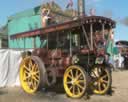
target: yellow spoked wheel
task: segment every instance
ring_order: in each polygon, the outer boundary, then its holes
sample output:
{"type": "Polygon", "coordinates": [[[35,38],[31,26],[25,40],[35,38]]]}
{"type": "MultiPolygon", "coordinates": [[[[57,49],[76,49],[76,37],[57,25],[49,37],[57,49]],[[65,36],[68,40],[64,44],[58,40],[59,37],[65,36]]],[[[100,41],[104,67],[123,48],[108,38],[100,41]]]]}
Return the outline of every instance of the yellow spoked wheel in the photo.
{"type": "Polygon", "coordinates": [[[79,98],[83,96],[87,88],[87,79],[85,70],[79,66],[73,65],[71,66],[69,66],[66,70],[64,74],[63,85],[64,83],[64,88],[66,92],[66,94],[70,97],[75,98],[79,98]]]}
{"type": "Polygon", "coordinates": [[[101,95],[106,94],[109,90],[111,86],[112,81],[111,74],[110,70],[107,68],[103,66],[99,65],[95,66],[94,66],[91,72],[91,76],[93,81],[92,89],[95,94],[97,94],[101,95]]]}
{"type": "Polygon", "coordinates": [[[40,80],[41,78],[39,66],[36,61],[31,58],[32,57],[26,57],[28,58],[24,58],[20,66],[20,79],[21,85],[25,92],[26,92],[30,94],[32,94],[36,92],[39,87],[41,81],[40,80]]]}

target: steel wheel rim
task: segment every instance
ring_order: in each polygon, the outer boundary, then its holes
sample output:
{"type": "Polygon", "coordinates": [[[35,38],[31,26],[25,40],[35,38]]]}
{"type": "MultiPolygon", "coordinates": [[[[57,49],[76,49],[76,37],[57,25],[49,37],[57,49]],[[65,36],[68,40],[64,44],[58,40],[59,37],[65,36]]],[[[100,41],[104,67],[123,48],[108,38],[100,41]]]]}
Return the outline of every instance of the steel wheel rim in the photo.
{"type": "Polygon", "coordinates": [[[40,82],[40,73],[38,64],[33,60],[29,57],[30,58],[25,58],[22,62],[21,66],[20,67],[20,80],[22,87],[24,90],[25,91],[28,93],[32,94],[36,92],[39,86],[40,82]]]}
{"type": "Polygon", "coordinates": [[[77,66],[73,66],[69,67],[66,71],[64,75],[64,87],[67,94],[69,96],[73,98],[79,98],[85,93],[86,87],[86,82],[85,73],[77,66]]]}
{"type": "Polygon", "coordinates": [[[110,76],[108,70],[106,68],[102,67],[101,68],[95,67],[91,73],[91,75],[94,79],[95,81],[93,83],[93,92],[97,94],[105,94],[108,89],[109,89],[110,85],[110,79],[111,81],[110,76]]]}

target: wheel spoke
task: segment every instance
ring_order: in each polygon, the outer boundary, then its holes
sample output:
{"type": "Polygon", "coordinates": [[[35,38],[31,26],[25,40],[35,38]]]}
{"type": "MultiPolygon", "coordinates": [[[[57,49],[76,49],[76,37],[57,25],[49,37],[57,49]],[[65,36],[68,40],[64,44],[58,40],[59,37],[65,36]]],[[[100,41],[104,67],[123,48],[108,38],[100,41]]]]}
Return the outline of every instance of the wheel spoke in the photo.
{"type": "Polygon", "coordinates": [[[33,79],[37,82],[39,82],[39,77],[35,76],[33,76],[33,79]]]}
{"type": "Polygon", "coordinates": [[[37,88],[37,84],[38,84],[33,78],[33,87],[34,89],[37,88]]]}
{"type": "Polygon", "coordinates": [[[78,70],[76,70],[75,77],[79,76],[78,75],[78,70]]]}
{"type": "Polygon", "coordinates": [[[36,68],[36,64],[33,64],[32,69],[33,73],[34,72],[36,68]]]}
{"type": "Polygon", "coordinates": [[[28,65],[29,63],[29,67],[31,71],[32,69],[32,65],[33,67],[32,60],[30,58],[28,65]]]}
{"type": "Polygon", "coordinates": [[[105,89],[106,88],[106,84],[102,83],[103,88],[105,89]]]}
{"type": "Polygon", "coordinates": [[[70,70],[71,77],[74,78],[72,70],[70,70]]]}
{"type": "Polygon", "coordinates": [[[39,65],[35,64],[34,71],[37,71],[35,72],[39,71],[38,66],[39,65]]]}
{"type": "Polygon", "coordinates": [[[32,60],[30,58],[29,63],[32,67],[33,63],[32,65],[32,60]]]}
{"type": "Polygon", "coordinates": [[[98,90],[101,91],[101,84],[102,83],[98,82],[98,90]]]}
{"type": "Polygon", "coordinates": [[[108,82],[109,81],[103,80],[102,81],[102,82],[107,84],[108,82]]]}
{"type": "Polygon", "coordinates": [[[80,83],[84,83],[86,81],[84,80],[79,80],[76,82],[80,83]]]}
{"type": "Polygon", "coordinates": [[[107,75],[105,75],[101,77],[103,79],[107,77],[107,75]]]}
{"type": "Polygon", "coordinates": [[[36,75],[40,73],[37,67],[36,67],[37,65],[35,65],[35,68],[33,67],[33,75],[36,75]],[[35,69],[35,70],[34,70],[35,69]]]}
{"type": "Polygon", "coordinates": [[[95,69],[96,73],[95,73],[97,77],[101,77],[100,76],[102,72],[101,73],[101,68],[100,67],[98,68],[96,67],[95,69]]]}
{"type": "Polygon", "coordinates": [[[79,88],[84,89],[84,87],[78,83],[76,84],[79,88]]]}
{"type": "Polygon", "coordinates": [[[72,76],[68,74],[67,77],[71,79],[72,79],[72,76]]]}
{"type": "Polygon", "coordinates": [[[38,84],[35,80],[34,83],[34,87],[37,87],[38,84]]]}
{"type": "Polygon", "coordinates": [[[35,89],[37,88],[37,85],[35,85],[35,81],[36,82],[33,78],[32,81],[32,88],[35,89]]]}
{"type": "Polygon", "coordinates": [[[94,86],[97,86],[98,84],[98,82],[96,80],[94,83],[94,86]]]}
{"type": "Polygon", "coordinates": [[[33,75],[35,75],[39,74],[39,71],[35,72],[33,72],[33,75]]]}
{"type": "Polygon", "coordinates": [[[101,68],[97,68],[98,74],[98,76],[100,76],[102,72],[101,73],[101,68]]]}
{"type": "Polygon", "coordinates": [[[73,85],[73,95],[75,95],[75,85],[73,85]]]}
{"type": "Polygon", "coordinates": [[[97,77],[99,77],[98,68],[96,66],[95,71],[95,73],[97,77]]]}
{"type": "Polygon", "coordinates": [[[70,81],[68,81],[67,84],[72,84],[72,82],[70,81]]]}
{"type": "Polygon", "coordinates": [[[77,87],[78,95],[80,93],[80,89],[81,88],[77,87]]]}
{"type": "Polygon", "coordinates": [[[37,86],[36,85],[36,82],[33,78],[33,84],[34,90],[37,86]]]}
{"type": "Polygon", "coordinates": [[[25,68],[25,70],[29,72],[31,70],[24,64],[23,68],[25,68]]]}
{"type": "Polygon", "coordinates": [[[28,82],[27,83],[30,89],[31,87],[32,89],[32,78],[29,78],[28,82]]]}
{"type": "Polygon", "coordinates": [[[31,81],[31,88],[34,89],[34,82],[32,78],[31,81]]]}
{"type": "Polygon", "coordinates": [[[72,91],[70,90],[74,87],[72,86],[70,86],[69,90],[72,91]]]}
{"type": "Polygon", "coordinates": [[[24,71],[25,75],[29,75],[30,73],[31,72],[24,71]]]}
{"type": "Polygon", "coordinates": [[[77,77],[76,79],[78,80],[82,75],[82,73],[80,73],[77,77]]]}
{"type": "Polygon", "coordinates": [[[23,79],[23,81],[27,81],[31,76],[30,75],[26,76],[26,74],[23,79]]]}
{"type": "Polygon", "coordinates": [[[97,71],[94,71],[96,70],[92,71],[93,76],[97,78],[98,77],[95,72],[97,71]]]}
{"type": "Polygon", "coordinates": [[[38,80],[39,80],[39,75],[34,75],[38,80]]]}

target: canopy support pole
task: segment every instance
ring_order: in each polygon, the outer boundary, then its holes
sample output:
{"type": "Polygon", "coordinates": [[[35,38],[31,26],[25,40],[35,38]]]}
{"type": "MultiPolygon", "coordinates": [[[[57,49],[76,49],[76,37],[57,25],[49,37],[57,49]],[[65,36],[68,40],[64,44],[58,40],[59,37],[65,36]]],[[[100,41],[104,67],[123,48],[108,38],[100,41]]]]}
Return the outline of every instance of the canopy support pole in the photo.
{"type": "Polygon", "coordinates": [[[84,27],[84,25],[82,25],[82,29],[86,39],[88,47],[90,48],[88,49],[91,49],[88,37],[84,27]]]}
{"type": "Polygon", "coordinates": [[[72,55],[72,35],[71,31],[69,35],[70,43],[70,58],[72,55]]]}
{"type": "Polygon", "coordinates": [[[93,50],[93,24],[91,22],[90,27],[91,39],[91,50],[93,50]]]}
{"type": "Polygon", "coordinates": [[[102,27],[102,28],[103,40],[105,38],[104,29],[105,27],[103,26],[105,26],[103,22],[102,27]]]}
{"type": "Polygon", "coordinates": [[[47,51],[49,47],[49,45],[48,47],[49,43],[48,34],[46,35],[47,39],[47,51]]]}
{"type": "Polygon", "coordinates": [[[36,48],[36,38],[34,37],[32,37],[32,47],[35,48],[36,48]]]}
{"type": "Polygon", "coordinates": [[[25,46],[26,48],[25,44],[26,40],[25,42],[25,37],[23,38],[24,42],[24,53],[25,51],[25,46]]]}

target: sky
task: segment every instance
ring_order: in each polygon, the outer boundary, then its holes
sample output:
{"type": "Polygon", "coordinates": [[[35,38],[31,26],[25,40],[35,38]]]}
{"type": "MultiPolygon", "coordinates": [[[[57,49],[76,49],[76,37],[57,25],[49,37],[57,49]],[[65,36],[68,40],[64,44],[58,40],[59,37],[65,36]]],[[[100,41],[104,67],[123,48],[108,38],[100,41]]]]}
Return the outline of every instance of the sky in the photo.
{"type": "MultiPolygon", "coordinates": [[[[128,15],[128,0],[85,0],[86,2],[86,11],[88,14],[89,9],[94,8],[96,9],[96,15],[101,16],[105,16],[110,17],[114,20],[116,21],[117,25],[116,24],[115,35],[115,40],[128,40],[128,23],[127,25],[123,22],[126,17],[127,19],[128,15]]],[[[7,21],[7,18],[12,15],[18,12],[23,11],[27,9],[35,7],[43,3],[44,2],[49,1],[51,0],[1,0],[0,5],[0,26],[5,25],[7,21]]],[[[68,0],[53,0],[56,1],[61,7],[65,8],[67,4],[68,0]]],[[[74,2],[73,8],[77,8],[77,0],[73,0],[74,2]]]]}

